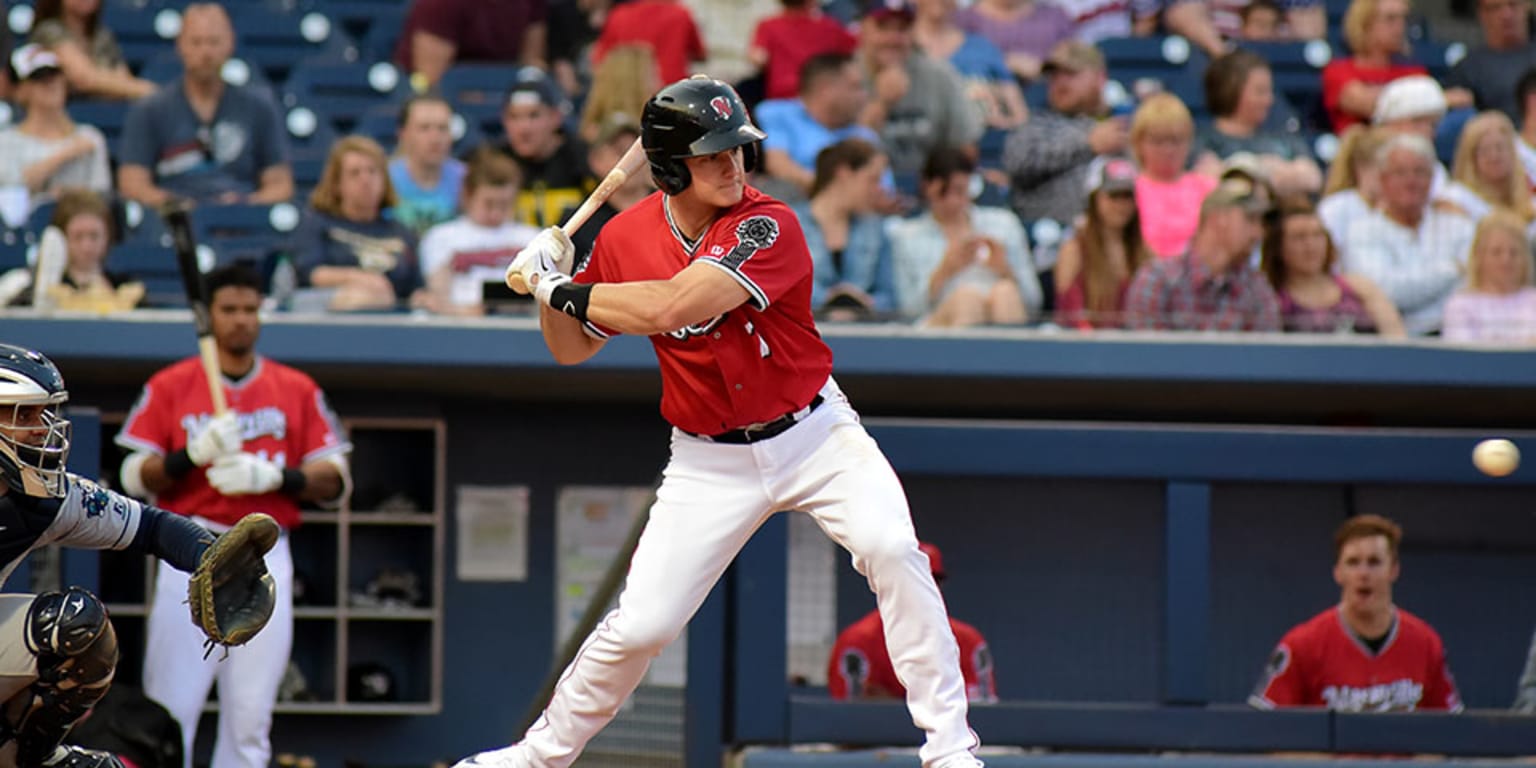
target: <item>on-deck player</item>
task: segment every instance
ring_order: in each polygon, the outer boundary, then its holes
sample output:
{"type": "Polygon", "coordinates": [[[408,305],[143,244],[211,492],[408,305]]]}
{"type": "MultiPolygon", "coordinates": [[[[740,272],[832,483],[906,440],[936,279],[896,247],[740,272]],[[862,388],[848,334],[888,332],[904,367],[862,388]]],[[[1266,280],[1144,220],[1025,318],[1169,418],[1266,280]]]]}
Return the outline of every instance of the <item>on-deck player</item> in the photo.
{"type": "MultiPolygon", "coordinates": [[[[189,515],[213,530],[224,530],[252,512],[267,512],[287,531],[299,523],[299,501],[338,505],[347,487],[349,445],[321,390],[307,375],[256,354],[261,296],[259,277],[243,266],[229,266],[207,275],[210,317],[230,413],[216,418],[200,358],[194,356],[163,369],[147,382],[115,442],[131,452],[120,470],[124,489],[136,496],[156,496],[167,509],[189,515]]],[[[287,667],[292,638],[292,561],[286,532],[265,558],[277,586],[277,602],[267,629],[245,646],[203,659],[201,634],[184,617],[188,577],[160,563],[149,620],[143,678],[145,694],[163,705],[182,726],[186,765],[190,768],[196,732],[207,695],[216,677],[222,695],[212,768],[266,768],[270,759],[269,731],[278,688],[287,667]]]]}
{"type": "MultiPolygon", "coordinates": [[[[884,622],[876,609],[844,628],[837,637],[828,662],[828,691],[832,698],[840,700],[872,698],[902,698],[906,694],[894,671],[884,638],[884,622]]],[[[972,625],[951,617],[948,622],[959,646],[961,670],[968,700],[974,702],[994,702],[998,700],[995,678],[995,666],[990,648],[981,632],[972,625]]],[[[927,555],[935,582],[942,587],[946,577],[941,551],[933,544],[921,541],[920,549],[927,555]]]]}
{"type": "MultiPolygon", "coordinates": [[[[53,544],[80,548],[129,550],[154,555],[179,571],[194,571],[214,536],[187,518],[129,499],[65,470],[70,448],[70,424],[61,411],[69,397],[58,369],[43,354],[0,343],[0,584],[31,551],[53,544]]],[[[109,689],[119,656],[115,632],[102,602],[86,589],[71,586],[64,592],[0,595],[0,748],[14,751],[17,768],[124,768],[112,754],[59,744],[68,732],[109,689]]],[[[190,625],[186,608],[177,605],[179,622],[190,625]]],[[[181,662],[190,663],[203,654],[200,647],[181,662]]]]}
{"type": "Polygon", "coordinates": [[[1399,546],[1403,531],[1386,517],[1369,514],[1351,517],[1334,533],[1335,579],[1343,592],[1339,603],[1287,632],[1272,654],[1263,677],[1248,703],[1262,709],[1291,706],[1321,706],[1344,712],[1378,712],[1424,710],[1461,711],[1463,707],[1447,661],[1442,639],[1428,623],[1393,604],[1392,587],[1400,573],[1399,546]]]}
{"type": "Polygon", "coordinates": [[[651,659],[678,636],[721,574],[758,526],[779,509],[807,511],[853,558],[853,566],[870,581],[887,629],[887,640],[914,722],[927,733],[920,755],[925,768],[978,766],[956,646],[942,599],[917,540],[897,476],[830,375],[833,356],[814,325],[810,307],[811,259],[796,217],[785,205],[745,185],[764,134],[753,125],[738,94],[724,82],[697,76],[662,88],[643,108],[642,137],[658,192],[606,223],[583,270],[573,279],[556,268],[571,259],[572,244],[556,227],[543,231],[510,266],[535,286],[544,338],[556,361],[571,365],[589,359],[615,332],[649,336],[657,353],[663,382],[662,414],[673,426],[671,456],[617,606],[588,638],[557,687],[545,712],[517,744],[465,758],[459,765],[501,768],[563,768],[571,764],[641,680],[651,659]]]}

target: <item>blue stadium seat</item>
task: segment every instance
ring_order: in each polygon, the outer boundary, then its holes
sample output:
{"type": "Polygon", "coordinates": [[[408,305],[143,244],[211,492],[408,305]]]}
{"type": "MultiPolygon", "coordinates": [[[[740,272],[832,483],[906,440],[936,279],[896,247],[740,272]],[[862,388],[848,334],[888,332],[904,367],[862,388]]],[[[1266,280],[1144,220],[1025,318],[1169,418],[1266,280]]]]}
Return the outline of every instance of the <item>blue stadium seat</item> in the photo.
{"type": "Polygon", "coordinates": [[[144,284],[146,289],[145,306],[163,308],[177,308],[186,306],[186,298],[174,252],[169,248],[157,244],[135,243],[126,243],[115,246],[108,254],[106,263],[108,270],[124,273],[144,284]]]}
{"type": "Polygon", "coordinates": [[[0,232],[0,275],[12,269],[20,268],[28,266],[27,255],[30,245],[23,231],[6,229],[0,232]]]}
{"type": "Polygon", "coordinates": [[[305,62],[294,68],[285,85],[285,102],[292,104],[303,103],[322,106],[329,120],[341,133],[349,132],[366,112],[382,105],[397,105],[409,97],[410,90],[405,77],[389,62],[359,63],[315,63],[305,62]]]}
{"type": "Polygon", "coordinates": [[[284,110],[284,122],[288,135],[289,146],[293,154],[325,156],[339,137],[328,116],[318,104],[308,103],[298,103],[284,110]]]}
{"type": "Polygon", "coordinates": [[[1099,46],[1104,54],[1110,76],[1115,79],[1149,77],[1155,78],[1170,72],[1185,72],[1202,73],[1208,62],[1208,57],[1181,37],[1175,36],[1112,38],[1099,41],[1099,46]]]}
{"type": "Polygon", "coordinates": [[[179,10],[152,5],[146,8],[137,8],[124,4],[108,2],[103,4],[101,23],[112,30],[130,70],[140,73],[147,63],[167,52],[174,52],[174,40],[179,30],[179,10]]]}
{"type": "Polygon", "coordinates": [[[329,17],[317,11],[284,13],[259,4],[237,6],[230,9],[238,40],[237,53],[264,71],[273,82],[282,82],[297,63],[308,58],[325,57],[342,60],[356,55],[356,48],[345,33],[334,25],[329,17]]]}
{"type": "MultiPolygon", "coordinates": [[[[455,66],[445,73],[440,83],[440,90],[458,112],[486,133],[501,134],[500,122],[505,95],[518,80],[523,67],[515,65],[495,65],[481,64],[455,66]]],[[[539,70],[533,69],[531,74],[538,74],[539,70]]]]}
{"type": "Polygon", "coordinates": [[[116,157],[117,148],[129,107],[128,101],[71,100],[67,106],[67,111],[74,122],[92,125],[99,129],[106,139],[109,156],[116,157]]]}
{"type": "MultiPolygon", "coordinates": [[[[397,34],[402,25],[408,4],[397,0],[320,0],[313,4],[326,13],[357,39],[362,40],[381,24],[392,24],[397,34]]],[[[381,58],[367,56],[365,51],[362,61],[389,60],[388,54],[381,58]]]]}
{"type": "Polygon", "coordinates": [[[230,240],[242,238],[265,238],[277,241],[286,238],[297,224],[297,211],[290,211],[287,221],[282,221],[280,208],[291,207],[287,203],[276,206],[260,205],[248,205],[200,206],[192,213],[192,220],[200,240],[207,241],[219,238],[230,240]]]}
{"type": "Polygon", "coordinates": [[[307,204],[310,191],[318,184],[326,163],[326,156],[322,154],[302,154],[296,153],[292,159],[291,165],[296,187],[294,200],[302,207],[307,204]]]}
{"type": "Polygon", "coordinates": [[[394,51],[406,18],[406,6],[402,3],[397,5],[391,10],[380,10],[370,27],[359,39],[359,59],[363,61],[393,61],[394,51]]]}

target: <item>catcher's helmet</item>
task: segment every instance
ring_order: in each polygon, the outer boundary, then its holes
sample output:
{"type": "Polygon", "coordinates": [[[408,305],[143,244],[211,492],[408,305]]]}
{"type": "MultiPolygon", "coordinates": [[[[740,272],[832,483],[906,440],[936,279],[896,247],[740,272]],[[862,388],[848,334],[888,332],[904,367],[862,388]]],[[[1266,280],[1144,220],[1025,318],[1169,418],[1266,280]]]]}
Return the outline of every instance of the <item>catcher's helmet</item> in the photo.
{"type": "Polygon", "coordinates": [[[11,490],[34,497],[62,497],[65,491],[64,470],[70,447],[70,424],[62,415],[61,408],[68,398],[60,372],[48,358],[32,350],[0,343],[0,475],[11,490]]]}
{"type": "Polygon", "coordinates": [[[668,194],[678,194],[689,186],[691,178],[684,158],[713,154],[736,147],[743,147],[745,171],[755,169],[758,153],[757,143],[766,135],[753,124],[740,97],[729,84],[700,75],[667,85],[645,104],[642,119],[642,141],[656,185],[668,194]]]}

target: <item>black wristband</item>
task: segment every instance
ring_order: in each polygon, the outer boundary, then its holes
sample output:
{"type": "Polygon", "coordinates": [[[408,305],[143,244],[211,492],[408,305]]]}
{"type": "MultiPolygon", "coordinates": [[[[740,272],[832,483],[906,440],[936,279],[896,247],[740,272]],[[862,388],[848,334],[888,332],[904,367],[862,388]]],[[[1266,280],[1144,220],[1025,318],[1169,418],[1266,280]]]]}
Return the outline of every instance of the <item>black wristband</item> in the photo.
{"type": "Polygon", "coordinates": [[[189,473],[195,466],[186,449],[182,448],[169,454],[164,458],[164,471],[171,479],[179,479],[189,473]]]}
{"type": "Polygon", "coordinates": [[[588,322],[587,316],[592,288],[592,284],[580,284],[573,282],[566,282],[553,288],[550,294],[550,306],[583,322],[588,322]]]}
{"type": "Polygon", "coordinates": [[[301,469],[291,468],[283,468],[282,473],[282,483],[279,490],[286,495],[296,497],[306,488],[308,480],[301,469]]]}

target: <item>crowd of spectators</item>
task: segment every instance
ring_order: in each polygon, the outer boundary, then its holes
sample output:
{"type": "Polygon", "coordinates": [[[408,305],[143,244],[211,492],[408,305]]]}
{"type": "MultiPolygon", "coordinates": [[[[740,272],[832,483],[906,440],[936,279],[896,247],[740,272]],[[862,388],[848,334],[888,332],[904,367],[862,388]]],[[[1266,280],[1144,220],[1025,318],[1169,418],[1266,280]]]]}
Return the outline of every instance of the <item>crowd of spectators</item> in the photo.
{"type": "MultiPolygon", "coordinates": [[[[656,87],[704,68],[724,45],[749,69],[735,80],[767,135],[755,184],[791,204],[803,220],[816,268],[816,309],[830,319],[948,326],[1041,324],[1086,331],[1116,328],[1381,334],[1520,344],[1536,337],[1529,258],[1536,229],[1536,53],[1527,1],[1477,0],[1482,39],[1451,67],[1414,56],[1425,23],[1408,0],[1152,0],[874,0],[864,2],[789,0],[760,14],[740,40],[708,40],[695,4],[672,0],[412,0],[386,57],[409,88],[381,90],[379,109],[394,109],[394,135],[364,135],[339,117],[318,133],[294,129],[282,80],[228,76],[241,39],[224,5],[197,2],[181,9],[173,36],[179,75],[157,84],[128,62],[98,0],[41,0],[26,35],[8,55],[7,90],[17,118],[0,132],[0,212],[14,229],[43,222],[32,213],[83,189],[120,204],[294,205],[300,223],[255,259],[270,279],[287,266],[297,285],[277,289],[279,306],[334,311],[527,312],[527,304],[497,300],[496,273],[537,229],[561,222],[637,135],[639,110],[656,87]],[[1162,37],[1167,78],[1116,74],[1112,52],[1128,39],[1162,37]],[[458,67],[504,66],[487,103],[464,102],[449,86],[458,67]],[[1307,51],[1316,84],[1301,88],[1265,46],[1316,42],[1332,56],[1307,51]],[[120,135],[71,119],[71,104],[121,102],[120,135]],[[484,127],[484,141],[461,145],[467,115],[484,127]],[[298,181],[300,157],[321,172],[298,181]]],[[[602,223],[652,190],[639,178],[574,238],[589,249],[602,223]]],[[[28,290],[6,290],[0,300],[20,302],[28,290]]]]}

